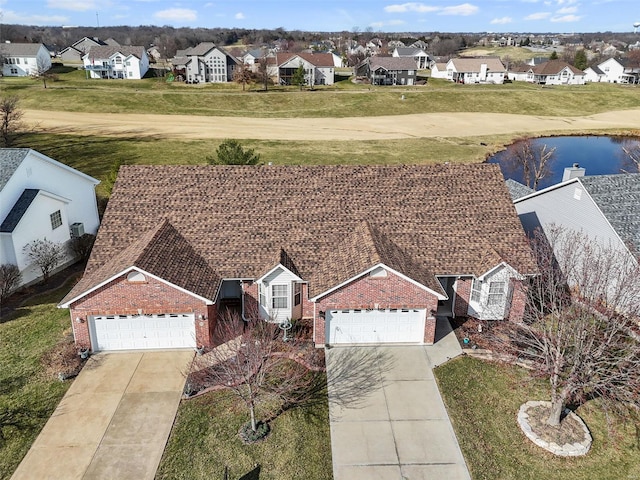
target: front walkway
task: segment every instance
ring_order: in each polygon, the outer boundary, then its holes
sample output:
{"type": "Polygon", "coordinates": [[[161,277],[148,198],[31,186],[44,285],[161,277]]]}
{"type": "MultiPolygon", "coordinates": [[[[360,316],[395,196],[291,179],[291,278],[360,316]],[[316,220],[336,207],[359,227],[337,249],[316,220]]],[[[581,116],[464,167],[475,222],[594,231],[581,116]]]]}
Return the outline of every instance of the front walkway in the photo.
{"type": "Polygon", "coordinates": [[[184,387],[185,379],[184,375],[194,354],[191,350],[98,354],[91,357],[62,400],[12,477],[12,480],[52,479],[79,480],[110,479],[127,480],[153,479],[158,466],[171,429],[184,387]]]}
{"type": "Polygon", "coordinates": [[[326,350],[329,382],[330,418],[334,480],[401,480],[435,479],[470,480],[470,476],[432,373],[432,368],[460,354],[461,349],[450,327],[439,320],[438,329],[446,335],[432,346],[345,347],[326,350]],[[348,369],[354,376],[352,385],[357,385],[361,393],[356,396],[345,390],[348,380],[348,369]],[[354,366],[345,369],[345,364],[354,366]]]}

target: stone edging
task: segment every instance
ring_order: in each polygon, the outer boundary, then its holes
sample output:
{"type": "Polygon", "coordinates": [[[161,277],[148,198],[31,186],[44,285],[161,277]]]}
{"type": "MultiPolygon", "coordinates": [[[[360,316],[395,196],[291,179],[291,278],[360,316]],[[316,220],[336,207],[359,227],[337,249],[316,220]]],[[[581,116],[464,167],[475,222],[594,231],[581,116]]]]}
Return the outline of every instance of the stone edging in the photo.
{"type": "Polygon", "coordinates": [[[547,442],[538,437],[532,430],[528,421],[529,416],[527,412],[531,408],[539,406],[550,406],[552,403],[545,401],[528,401],[520,407],[517,418],[518,424],[525,435],[534,443],[544,449],[556,455],[565,457],[586,455],[590,448],[592,441],[591,435],[586,425],[582,419],[572,411],[565,409],[565,414],[571,417],[581,425],[584,433],[584,440],[571,444],[558,445],[553,442],[547,442]]]}

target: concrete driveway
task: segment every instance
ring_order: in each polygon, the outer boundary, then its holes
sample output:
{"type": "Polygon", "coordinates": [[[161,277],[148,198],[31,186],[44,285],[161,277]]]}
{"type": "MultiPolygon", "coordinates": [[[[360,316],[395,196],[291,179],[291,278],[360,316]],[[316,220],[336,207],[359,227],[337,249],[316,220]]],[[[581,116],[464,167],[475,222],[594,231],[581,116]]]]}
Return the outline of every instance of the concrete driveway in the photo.
{"type": "Polygon", "coordinates": [[[449,332],[433,346],[341,347],[326,350],[329,384],[331,442],[335,480],[412,480],[427,479],[470,480],[470,476],[432,373],[433,367],[461,353],[459,345],[449,326],[449,332]],[[354,378],[351,389],[348,382],[350,370],[354,378]]]}
{"type": "Polygon", "coordinates": [[[98,354],[91,357],[62,400],[12,477],[13,480],[49,479],[87,480],[102,479],[153,479],[169,435],[184,387],[185,379],[183,375],[195,353],[191,350],[98,354]]]}

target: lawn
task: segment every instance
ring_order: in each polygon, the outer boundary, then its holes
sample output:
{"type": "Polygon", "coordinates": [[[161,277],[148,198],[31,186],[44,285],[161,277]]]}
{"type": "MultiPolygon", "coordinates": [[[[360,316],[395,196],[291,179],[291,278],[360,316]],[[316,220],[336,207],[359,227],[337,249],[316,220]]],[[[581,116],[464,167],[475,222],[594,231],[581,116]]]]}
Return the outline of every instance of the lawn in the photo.
{"type": "Polygon", "coordinates": [[[259,466],[259,477],[247,477],[263,480],[320,480],[333,478],[327,403],[305,408],[290,410],[271,423],[272,432],[264,441],[251,445],[243,445],[237,434],[240,426],[248,420],[248,413],[229,392],[217,391],[182,403],[155,479],[183,479],[187,480],[210,479],[223,479],[226,466],[231,479],[238,479],[259,466]]]}
{"type": "Polygon", "coordinates": [[[175,114],[217,116],[232,116],[273,118],[324,117],[357,117],[438,112],[482,112],[530,114],[544,116],[565,116],[586,115],[608,111],[640,107],[640,88],[608,84],[596,84],[547,88],[522,82],[502,85],[461,85],[430,79],[426,86],[402,87],[372,87],[365,85],[354,85],[348,80],[339,81],[334,86],[320,87],[313,91],[300,91],[294,87],[275,87],[266,92],[261,91],[261,86],[253,86],[245,93],[238,84],[187,85],[180,83],[168,83],[161,79],[151,78],[137,81],[121,80],[86,80],[82,71],[73,70],[59,75],[59,81],[48,83],[48,88],[44,90],[42,83],[28,78],[9,77],[0,79],[0,87],[6,94],[18,96],[21,100],[21,107],[27,109],[88,112],[175,114]],[[403,94],[406,101],[398,101],[403,94]]]}
{"type": "Polygon", "coordinates": [[[71,286],[66,286],[52,293],[35,298],[2,320],[0,329],[0,479],[6,479],[11,476],[70,385],[70,382],[62,382],[45,370],[41,361],[42,356],[51,351],[70,331],[69,310],[59,309],[55,306],[69,290],[71,286]]]}
{"type": "Polygon", "coordinates": [[[517,412],[521,404],[528,400],[546,400],[549,396],[544,382],[529,380],[526,371],[517,367],[491,363],[469,357],[462,357],[444,364],[435,370],[437,380],[473,480],[496,480],[500,479],[521,480],[539,480],[544,479],[565,480],[612,480],[640,478],[640,445],[632,422],[623,423],[621,419],[613,419],[613,432],[609,434],[606,419],[594,400],[579,408],[577,412],[585,421],[592,433],[593,443],[591,450],[585,457],[569,458],[557,457],[536,446],[523,436],[516,422],[517,412]]]}

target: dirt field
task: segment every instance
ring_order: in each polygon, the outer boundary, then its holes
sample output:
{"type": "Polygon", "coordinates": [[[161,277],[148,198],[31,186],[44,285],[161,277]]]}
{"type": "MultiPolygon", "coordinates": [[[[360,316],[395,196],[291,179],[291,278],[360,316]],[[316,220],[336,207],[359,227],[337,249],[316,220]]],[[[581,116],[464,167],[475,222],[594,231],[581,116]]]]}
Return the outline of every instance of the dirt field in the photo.
{"type": "Polygon", "coordinates": [[[582,117],[545,117],[522,115],[487,113],[442,113],[354,118],[293,118],[271,119],[260,118],[130,114],[108,114],[25,110],[24,121],[36,129],[54,133],[71,133],[83,135],[116,136],[161,136],[165,138],[188,139],[203,139],[226,138],[269,140],[375,140],[434,137],[466,137],[509,134],[516,135],[551,133],[564,133],[619,129],[640,129],[640,109],[616,111],[582,117]]]}

